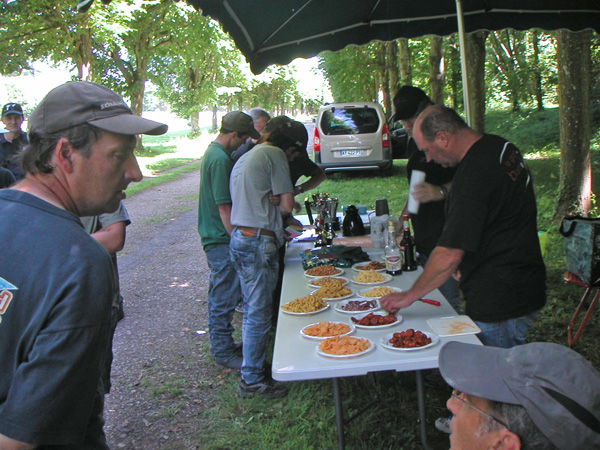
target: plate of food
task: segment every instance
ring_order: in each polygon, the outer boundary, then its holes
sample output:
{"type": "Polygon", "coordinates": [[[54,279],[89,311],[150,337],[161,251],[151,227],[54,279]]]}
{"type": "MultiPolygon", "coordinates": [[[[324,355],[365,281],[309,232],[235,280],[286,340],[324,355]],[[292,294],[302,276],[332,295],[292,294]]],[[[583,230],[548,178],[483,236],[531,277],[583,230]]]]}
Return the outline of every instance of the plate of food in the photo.
{"type": "Polygon", "coordinates": [[[375,348],[375,344],[370,339],[347,336],[324,339],[316,348],[316,352],[321,356],[333,358],[348,358],[363,355],[369,352],[375,348]]]}
{"type": "Polygon", "coordinates": [[[345,300],[335,304],[334,309],[339,312],[349,314],[353,314],[374,311],[381,308],[377,299],[369,299],[353,300],[349,300],[345,300]]]}
{"type": "Polygon", "coordinates": [[[337,276],[324,276],[326,277],[314,278],[310,278],[308,284],[311,287],[315,288],[319,288],[327,284],[331,284],[335,283],[340,284],[345,287],[349,282],[348,278],[337,276]]]}
{"type": "Polygon", "coordinates": [[[357,292],[357,296],[364,298],[380,298],[391,293],[398,292],[402,292],[402,289],[394,287],[388,286],[379,286],[365,289],[363,289],[357,292]]]}
{"type": "Polygon", "coordinates": [[[324,311],[329,308],[328,304],[319,298],[309,295],[307,296],[295,299],[281,306],[282,311],[287,314],[293,315],[308,316],[324,311]]]}
{"type": "Polygon", "coordinates": [[[306,338],[316,340],[322,340],[337,336],[342,337],[351,334],[355,329],[354,325],[341,322],[331,322],[323,321],[321,322],[312,324],[306,326],[299,331],[301,335],[306,338]]]}
{"type": "Polygon", "coordinates": [[[313,267],[304,271],[306,277],[313,278],[319,278],[325,276],[335,276],[340,275],[344,273],[344,269],[328,264],[324,265],[321,265],[313,267]]]}
{"type": "Polygon", "coordinates": [[[334,285],[329,284],[321,287],[314,291],[312,291],[310,295],[320,298],[325,301],[337,301],[347,299],[351,297],[355,294],[354,290],[341,285],[333,284],[334,285]]]}
{"type": "Polygon", "coordinates": [[[431,332],[424,332],[412,329],[408,329],[400,332],[392,333],[387,334],[380,339],[380,345],[387,349],[397,351],[413,351],[422,350],[436,345],[439,341],[439,337],[435,334],[431,332]]]}
{"type": "Polygon", "coordinates": [[[382,273],[372,270],[368,270],[364,271],[361,271],[355,276],[350,280],[354,283],[359,285],[370,286],[383,284],[388,282],[392,280],[392,276],[388,274],[382,273]]]}
{"type": "Polygon", "coordinates": [[[374,270],[378,272],[383,272],[387,269],[384,263],[377,261],[368,261],[366,262],[362,262],[354,264],[352,267],[353,270],[357,271],[374,270]]]}
{"type": "Polygon", "coordinates": [[[356,328],[371,329],[378,329],[390,327],[400,324],[403,319],[401,315],[396,315],[384,313],[382,314],[376,314],[372,312],[352,316],[351,319],[356,328]]]}

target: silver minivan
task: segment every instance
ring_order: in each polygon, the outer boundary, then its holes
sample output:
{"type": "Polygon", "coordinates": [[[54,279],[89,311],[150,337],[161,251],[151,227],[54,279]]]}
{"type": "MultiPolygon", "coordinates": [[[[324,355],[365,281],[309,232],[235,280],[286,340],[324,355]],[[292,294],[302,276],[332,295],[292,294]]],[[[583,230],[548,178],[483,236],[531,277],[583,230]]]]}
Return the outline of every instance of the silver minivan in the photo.
{"type": "Polygon", "coordinates": [[[314,132],[314,159],[316,164],[327,172],[353,170],[388,170],[392,165],[392,152],[388,128],[383,110],[380,104],[375,102],[351,102],[349,103],[334,103],[320,107],[314,132]]]}

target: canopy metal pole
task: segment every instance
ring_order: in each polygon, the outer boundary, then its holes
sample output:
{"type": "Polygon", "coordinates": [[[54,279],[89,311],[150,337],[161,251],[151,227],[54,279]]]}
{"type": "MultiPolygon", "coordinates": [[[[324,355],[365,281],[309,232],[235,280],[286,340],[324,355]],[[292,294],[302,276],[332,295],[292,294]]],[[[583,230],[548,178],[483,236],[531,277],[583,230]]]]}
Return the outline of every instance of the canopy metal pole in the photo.
{"type": "Polygon", "coordinates": [[[467,64],[466,60],[467,56],[464,23],[464,19],[461,0],[456,0],[456,2],[459,43],[460,48],[461,64],[462,74],[464,107],[465,111],[466,121],[469,126],[472,122],[471,114],[471,110],[469,102],[469,93],[467,71],[467,64]]]}

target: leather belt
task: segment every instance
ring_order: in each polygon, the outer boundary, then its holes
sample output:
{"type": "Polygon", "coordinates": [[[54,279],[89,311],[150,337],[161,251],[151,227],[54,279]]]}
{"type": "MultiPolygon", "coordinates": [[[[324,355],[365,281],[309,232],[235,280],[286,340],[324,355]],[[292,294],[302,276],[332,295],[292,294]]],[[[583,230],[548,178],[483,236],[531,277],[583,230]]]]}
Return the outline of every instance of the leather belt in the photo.
{"type": "Polygon", "coordinates": [[[236,226],[236,230],[237,229],[241,230],[241,234],[246,237],[255,237],[258,235],[265,236],[276,237],[275,233],[271,230],[255,228],[243,226],[236,226]]]}

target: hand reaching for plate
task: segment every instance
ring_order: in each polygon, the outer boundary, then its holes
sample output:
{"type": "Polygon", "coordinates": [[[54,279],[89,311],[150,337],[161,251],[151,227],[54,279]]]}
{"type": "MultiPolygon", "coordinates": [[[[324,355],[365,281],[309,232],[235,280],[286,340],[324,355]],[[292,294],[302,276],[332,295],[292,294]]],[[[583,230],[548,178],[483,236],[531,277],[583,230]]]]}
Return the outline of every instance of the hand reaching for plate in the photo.
{"type": "Polygon", "coordinates": [[[379,302],[381,307],[392,314],[394,314],[401,309],[406,308],[414,303],[418,299],[412,299],[412,295],[407,292],[400,292],[398,293],[394,293],[388,294],[380,298],[379,302]]]}

